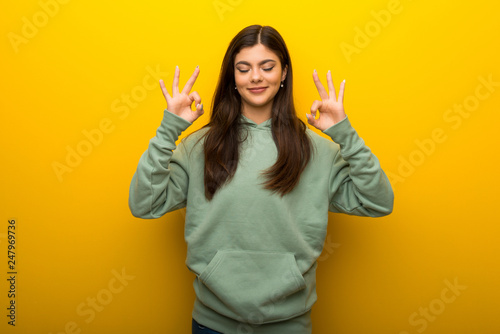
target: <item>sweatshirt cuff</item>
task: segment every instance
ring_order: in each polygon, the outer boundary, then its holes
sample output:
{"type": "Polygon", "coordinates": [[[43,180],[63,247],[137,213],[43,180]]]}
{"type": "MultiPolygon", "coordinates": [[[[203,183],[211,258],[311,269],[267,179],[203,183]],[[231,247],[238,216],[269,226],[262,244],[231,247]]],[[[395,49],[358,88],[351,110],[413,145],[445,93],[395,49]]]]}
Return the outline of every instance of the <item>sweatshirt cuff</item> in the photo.
{"type": "Polygon", "coordinates": [[[331,137],[333,141],[340,145],[341,149],[341,153],[344,158],[355,153],[358,149],[360,147],[364,145],[364,141],[360,138],[355,130],[352,126],[347,115],[343,120],[331,126],[323,131],[321,131],[331,137]]]}
{"type": "Polygon", "coordinates": [[[165,109],[163,118],[160,126],[157,132],[157,136],[164,140],[171,140],[176,141],[183,131],[185,131],[192,123],[177,115],[165,109]]]}

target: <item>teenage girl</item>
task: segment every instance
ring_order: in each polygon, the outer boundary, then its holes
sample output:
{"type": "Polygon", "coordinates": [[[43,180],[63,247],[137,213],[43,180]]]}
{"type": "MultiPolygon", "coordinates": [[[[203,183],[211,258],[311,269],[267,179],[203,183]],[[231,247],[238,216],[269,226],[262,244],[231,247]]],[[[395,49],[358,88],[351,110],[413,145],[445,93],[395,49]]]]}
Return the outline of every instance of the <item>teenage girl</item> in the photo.
{"type": "Polygon", "coordinates": [[[192,333],[242,333],[303,334],[312,332],[311,309],[316,300],[316,265],[324,244],[328,220],[328,211],[360,216],[379,217],[392,213],[394,195],[390,184],[377,159],[351,125],[343,106],[345,80],[340,84],[338,98],[329,70],[326,76],[328,92],[314,70],[313,77],[320,99],[313,102],[307,118],[308,124],[327,135],[331,140],[312,131],[297,117],[293,97],[293,75],[291,59],[282,36],[270,26],[252,25],[241,30],[231,41],[224,57],[212,105],[209,123],[186,137],[176,146],[178,137],[204,113],[202,99],[196,91],[190,92],[201,70],[197,67],[181,91],[178,86],[180,70],[176,67],[171,94],[160,79],[160,85],[167,103],[162,122],[141,158],[130,186],[129,206],[134,216],[147,219],[158,218],[176,209],[186,208],[185,237],[188,246],[186,264],[194,275],[195,300],[192,315],[192,333]]]}

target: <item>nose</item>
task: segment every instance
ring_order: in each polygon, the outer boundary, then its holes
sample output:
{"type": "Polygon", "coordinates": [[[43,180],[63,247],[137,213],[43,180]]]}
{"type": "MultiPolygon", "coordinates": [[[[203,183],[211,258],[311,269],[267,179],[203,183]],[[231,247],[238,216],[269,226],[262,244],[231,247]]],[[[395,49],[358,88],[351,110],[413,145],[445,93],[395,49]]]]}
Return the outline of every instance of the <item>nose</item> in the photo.
{"type": "Polygon", "coordinates": [[[260,69],[253,69],[252,72],[251,77],[251,81],[254,82],[258,82],[262,80],[262,76],[259,70],[260,69]]]}

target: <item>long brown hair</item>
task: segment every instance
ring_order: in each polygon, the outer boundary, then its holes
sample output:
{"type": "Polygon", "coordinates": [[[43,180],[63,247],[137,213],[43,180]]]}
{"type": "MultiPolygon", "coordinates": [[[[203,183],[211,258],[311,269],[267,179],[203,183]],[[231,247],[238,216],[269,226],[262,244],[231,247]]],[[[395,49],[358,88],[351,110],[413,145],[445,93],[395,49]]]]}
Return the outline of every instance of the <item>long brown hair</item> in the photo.
{"type": "Polygon", "coordinates": [[[311,154],[311,142],[306,133],[307,128],[304,122],[297,117],[293,99],[293,74],[290,56],[284,41],[280,34],[271,26],[252,25],[241,30],[231,41],[224,57],[215,93],[213,97],[210,122],[201,128],[210,127],[200,139],[206,137],[204,148],[205,167],[204,172],[205,196],[208,200],[212,199],[216,191],[233,177],[238,165],[240,144],[247,138],[242,138],[240,118],[241,112],[241,97],[235,88],[235,77],[234,62],[236,54],[244,47],[250,47],[260,43],[272,50],[280,59],[282,70],[287,66],[287,74],[283,83],[284,87],[279,89],[274,98],[271,111],[272,123],[271,127],[273,139],[277,147],[278,157],[274,165],[261,173],[268,180],[260,185],[283,196],[292,191],[299,181],[302,172],[310,160],[311,154]]]}

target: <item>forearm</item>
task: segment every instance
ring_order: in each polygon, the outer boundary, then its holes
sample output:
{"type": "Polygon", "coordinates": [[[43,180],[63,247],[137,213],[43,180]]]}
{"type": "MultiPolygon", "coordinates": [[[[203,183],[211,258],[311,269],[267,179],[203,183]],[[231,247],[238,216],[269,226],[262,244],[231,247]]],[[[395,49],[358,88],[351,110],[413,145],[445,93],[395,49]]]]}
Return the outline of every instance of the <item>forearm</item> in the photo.
{"type": "Polygon", "coordinates": [[[181,133],[191,125],[191,123],[172,113],[165,109],[163,120],[154,137],[150,140],[148,148],[143,154],[140,159],[135,173],[130,184],[129,201],[129,208],[134,216],[148,219],[161,217],[165,213],[185,206],[185,201],[188,178],[187,168],[184,160],[184,156],[179,151],[175,156],[173,151],[176,150],[176,142],[181,133]]]}
{"type": "Polygon", "coordinates": [[[348,117],[322,132],[331,137],[340,147],[340,151],[332,162],[333,166],[330,182],[331,189],[333,193],[330,205],[330,211],[366,216],[382,216],[391,213],[393,208],[394,194],[388,178],[383,171],[377,158],[365,144],[351,125],[348,117]]]}

